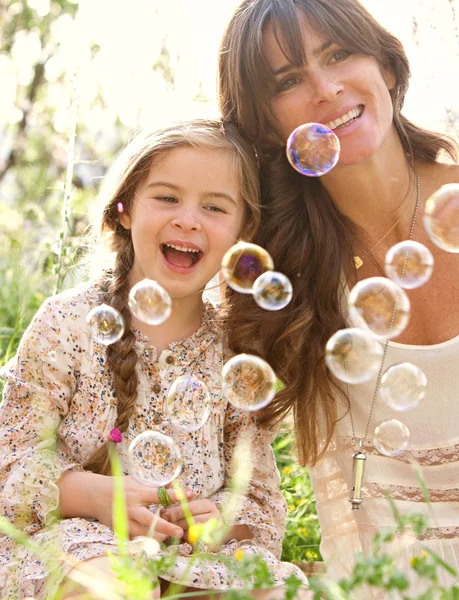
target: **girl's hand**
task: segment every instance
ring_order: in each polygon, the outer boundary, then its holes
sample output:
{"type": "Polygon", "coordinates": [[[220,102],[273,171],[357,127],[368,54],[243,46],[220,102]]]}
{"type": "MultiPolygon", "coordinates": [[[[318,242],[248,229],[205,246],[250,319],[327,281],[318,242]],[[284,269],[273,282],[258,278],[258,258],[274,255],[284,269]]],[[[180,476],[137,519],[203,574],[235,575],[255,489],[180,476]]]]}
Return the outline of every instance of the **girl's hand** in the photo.
{"type": "MultiPolygon", "coordinates": [[[[215,519],[223,527],[223,520],[219,509],[214,502],[208,499],[199,499],[190,501],[187,506],[193,518],[194,524],[201,524],[205,523],[211,519],[215,519]]],[[[182,506],[178,505],[161,511],[161,517],[169,522],[178,526],[184,531],[184,538],[188,541],[188,534],[190,526],[187,521],[182,506]]],[[[220,544],[214,545],[213,543],[212,548],[213,551],[217,550],[220,544]]]]}
{"type": "MultiPolygon", "coordinates": [[[[123,480],[126,510],[128,522],[128,533],[131,538],[137,536],[146,536],[149,532],[150,528],[155,520],[154,530],[152,536],[158,541],[163,541],[169,537],[180,539],[185,535],[182,527],[151,512],[147,507],[151,504],[160,504],[157,492],[158,488],[146,486],[136,481],[131,476],[124,476],[123,480]]],[[[91,491],[94,518],[113,529],[113,499],[114,477],[104,476],[91,491]]],[[[172,489],[168,489],[167,492],[172,502],[178,502],[178,498],[172,489]]],[[[193,492],[184,492],[188,499],[193,497],[193,492]]]]}

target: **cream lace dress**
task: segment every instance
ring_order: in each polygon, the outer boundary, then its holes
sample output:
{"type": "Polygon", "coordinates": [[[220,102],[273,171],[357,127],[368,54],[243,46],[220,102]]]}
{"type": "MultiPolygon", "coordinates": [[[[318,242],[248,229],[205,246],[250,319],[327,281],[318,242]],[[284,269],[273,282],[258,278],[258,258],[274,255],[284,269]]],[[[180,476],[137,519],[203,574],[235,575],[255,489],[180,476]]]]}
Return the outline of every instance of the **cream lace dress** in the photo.
{"type": "MultiPolygon", "coordinates": [[[[101,303],[100,288],[94,284],[69,291],[46,301],[23,336],[17,356],[6,367],[7,383],[0,409],[0,513],[25,532],[40,547],[65,552],[74,562],[98,556],[116,548],[112,530],[96,521],[75,518],[58,521],[56,511],[59,501],[56,483],[66,470],[78,470],[106,438],[116,419],[116,401],[111,375],[106,365],[106,348],[94,341],[89,334],[85,319],[89,309],[101,303]]],[[[188,339],[174,344],[158,358],[155,350],[140,332],[136,332],[137,367],[140,379],[137,408],[122,443],[117,446],[126,475],[128,471],[127,447],[134,437],[145,430],[154,429],[173,437],[180,446],[184,458],[182,472],[178,479],[186,489],[194,490],[197,498],[208,497],[221,507],[229,497],[228,486],[235,444],[242,437],[252,441],[250,460],[253,470],[247,493],[240,497],[233,523],[250,526],[255,544],[249,551],[261,553],[267,561],[276,583],[281,584],[292,572],[302,579],[302,573],[293,565],[279,561],[285,525],[286,506],[279,489],[279,476],[270,444],[274,434],[259,428],[251,414],[234,409],[221,395],[222,341],[215,324],[215,310],[208,303],[201,328],[188,339]],[[191,372],[203,380],[212,393],[212,412],[206,424],[196,432],[188,433],[175,429],[163,411],[163,403],[169,387],[177,377],[191,372]]],[[[31,551],[0,534],[0,598],[9,600],[28,597],[53,598],[63,576],[72,566],[64,562],[62,573],[46,565],[31,551]]],[[[171,581],[180,581],[191,587],[221,589],[245,585],[221,562],[196,563],[188,570],[190,545],[181,543],[174,567],[163,577],[171,581]]],[[[233,540],[220,549],[222,554],[232,555],[239,544],[233,540]]],[[[138,551],[138,545],[132,544],[132,553],[138,551]]]]}
{"type": "MultiPolygon", "coordinates": [[[[407,575],[412,573],[409,563],[410,559],[421,552],[423,547],[429,548],[459,571],[459,336],[446,342],[428,346],[408,345],[390,342],[385,363],[386,367],[401,362],[412,362],[423,370],[427,378],[427,390],[425,398],[416,409],[403,413],[390,410],[378,396],[370,426],[364,445],[367,456],[362,497],[364,502],[359,510],[352,510],[348,500],[353,483],[351,455],[358,449],[352,439],[351,421],[343,400],[340,406],[340,414],[345,415],[339,422],[332,442],[323,459],[310,469],[322,534],[321,552],[327,564],[327,572],[336,579],[350,574],[354,553],[369,549],[374,533],[383,526],[394,526],[394,518],[386,494],[388,490],[400,514],[416,512],[429,516],[429,527],[420,540],[398,540],[391,549],[400,567],[407,575]],[[394,459],[378,454],[372,442],[372,434],[377,424],[388,418],[396,418],[405,423],[411,433],[407,450],[394,459]],[[425,502],[413,465],[419,466],[431,500],[430,506],[425,502]]],[[[350,386],[356,438],[364,435],[376,382],[376,376],[364,384],[350,386]]],[[[454,580],[442,570],[440,581],[446,585],[454,580]]],[[[418,580],[411,589],[421,591],[426,588],[426,583],[418,580]]],[[[370,593],[367,589],[362,598],[380,598],[385,596],[370,593]]]]}

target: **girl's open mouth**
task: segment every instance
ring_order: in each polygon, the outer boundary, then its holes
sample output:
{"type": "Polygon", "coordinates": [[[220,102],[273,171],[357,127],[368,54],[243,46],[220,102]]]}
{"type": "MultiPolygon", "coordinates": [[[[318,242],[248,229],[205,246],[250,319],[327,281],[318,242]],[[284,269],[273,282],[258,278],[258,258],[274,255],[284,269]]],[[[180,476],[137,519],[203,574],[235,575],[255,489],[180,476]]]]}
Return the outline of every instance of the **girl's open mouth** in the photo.
{"type": "Polygon", "coordinates": [[[203,255],[202,251],[193,248],[181,246],[169,243],[165,243],[160,246],[163,255],[168,263],[175,267],[184,268],[189,268],[195,266],[201,259],[203,255]]]}

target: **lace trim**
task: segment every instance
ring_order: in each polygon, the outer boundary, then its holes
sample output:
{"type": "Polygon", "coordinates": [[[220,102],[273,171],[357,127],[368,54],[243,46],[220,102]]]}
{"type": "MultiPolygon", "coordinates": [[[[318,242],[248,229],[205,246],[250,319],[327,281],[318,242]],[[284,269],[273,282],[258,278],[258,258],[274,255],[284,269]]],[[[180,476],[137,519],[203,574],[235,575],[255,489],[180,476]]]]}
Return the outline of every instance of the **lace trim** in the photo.
{"type": "MultiPolygon", "coordinates": [[[[438,448],[433,448],[425,450],[406,450],[399,455],[393,458],[398,461],[411,464],[416,463],[423,466],[435,466],[453,463],[459,461],[459,444],[438,448]]],[[[328,448],[328,452],[340,450],[356,452],[356,442],[349,436],[344,437],[340,437],[332,442],[328,448]]],[[[367,455],[381,455],[375,448],[371,439],[366,439],[363,445],[363,449],[367,455]]]]}
{"type": "MultiPolygon", "coordinates": [[[[364,487],[365,496],[372,498],[387,498],[388,494],[393,500],[420,502],[425,502],[424,496],[421,489],[417,487],[389,485],[391,486],[381,486],[375,483],[367,483],[364,487]]],[[[431,502],[444,502],[459,501],[459,488],[445,490],[432,488],[427,490],[431,502]]]]}
{"type": "Polygon", "coordinates": [[[432,528],[426,529],[422,535],[416,538],[420,540],[445,539],[452,539],[459,538],[459,527],[458,526],[454,527],[444,527],[432,528]]]}

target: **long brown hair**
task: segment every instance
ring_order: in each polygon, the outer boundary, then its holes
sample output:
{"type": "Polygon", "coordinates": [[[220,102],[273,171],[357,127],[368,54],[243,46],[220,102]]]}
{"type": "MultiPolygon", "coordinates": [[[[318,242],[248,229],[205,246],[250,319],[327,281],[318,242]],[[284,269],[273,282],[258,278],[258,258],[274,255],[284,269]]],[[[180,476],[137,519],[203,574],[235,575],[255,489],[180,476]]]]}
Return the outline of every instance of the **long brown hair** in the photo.
{"type": "MultiPolygon", "coordinates": [[[[243,230],[240,234],[241,239],[250,240],[256,231],[260,221],[259,185],[257,160],[253,149],[242,137],[235,126],[217,121],[193,120],[174,124],[158,131],[140,133],[128,144],[108,174],[101,195],[100,239],[102,247],[111,254],[112,267],[104,272],[101,285],[106,294],[103,302],[116,308],[124,319],[125,330],[122,339],[107,347],[107,364],[112,374],[117,404],[117,418],[114,424],[122,433],[126,431],[136,406],[138,388],[137,357],[135,350],[136,339],[131,323],[131,314],[127,304],[129,290],[128,277],[134,263],[134,249],[130,232],[120,224],[118,205],[122,202],[123,212],[130,213],[135,190],[147,175],[154,161],[170,150],[181,147],[190,147],[229,152],[233,159],[245,208],[245,216],[243,230]]],[[[95,451],[85,465],[85,469],[102,474],[111,474],[109,451],[113,442],[107,441],[95,451]]]]}
{"type": "Polygon", "coordinates": [[[277,422],[293,408],[299,455],[301,463],[313,464],[321,457],[331,438],[337,418],[335,397],[339,390],[325,366],[324,353],[326,342],[333,333],[346,325],[341,309],[342,273],[349,274],[352,263],[352,247],[356,242],[354,225],[338,211],[318,179],[303,177],[291,168],[280,145],[277,125],[271,111],[270,102],[274,88],[274,78],[262,51],[262,36],[267,23],[272,24],[277,41],[282,40],[282,51],[293,65],[303,65],[305,57],[298,13],[302,13],[310,24],[326,38],[337,42],[349,51],[374,56],[382,68],[391,68],[397,81],[391,92],[395,126],[410,161],[434,162],[441,151],[448,153],[454,160],[457,156],[453,142],[439,135],[417,127],[401,114],[410,74],[408,61],[400,41],[378,24],[357,0],[244,0],[230,20],[222,41],[219,62],[219,82],[220,104],[224,120],[235,122],[257,150],[261,165],[262,198],[265,209],[261,228],[255,241],[266,248],[273,257],[276,269],[286,274],[294,284],[294,296],[290,305],[278,313],[265,313],[248,298],[228,292],[229,316],[229,344],[236,351],[250,351],[253,340],[286,386],[260,418],[267,423],[277,422]]]}

